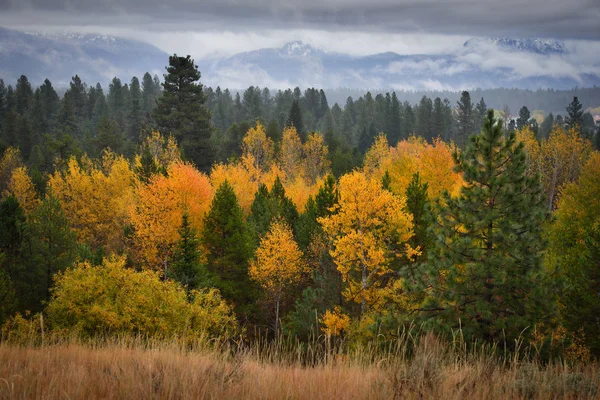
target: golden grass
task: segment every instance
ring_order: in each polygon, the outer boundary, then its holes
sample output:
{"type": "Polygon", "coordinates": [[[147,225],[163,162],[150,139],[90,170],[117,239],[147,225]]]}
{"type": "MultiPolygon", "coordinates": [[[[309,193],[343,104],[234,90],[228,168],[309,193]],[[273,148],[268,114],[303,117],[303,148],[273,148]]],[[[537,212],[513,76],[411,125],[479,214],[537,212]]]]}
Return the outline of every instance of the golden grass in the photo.
{"type": "Polygon", "coordinates": [[[543,366],[534,362],[504,361],[481,355],[461,356],[431,336],[420,343],[410,358],[402,356],[384,357],[367,362],[359,357],[334,355],[308,366],[303,363],[272,354],[267,357],[258,357],[255,349],[232,352],[201,349],[192,350],[173,344],[144,345],[126,341],[100,344],[69,343],[39,346],[21,346],[0,344],[0,399],[185,399],[418,399],[438,398],[446,400],[457,399],[498,399],[517,398],[540,399],[565,398],[600,398],[600,372],[597,364],[570,366],[561,362],[543,366]]]}

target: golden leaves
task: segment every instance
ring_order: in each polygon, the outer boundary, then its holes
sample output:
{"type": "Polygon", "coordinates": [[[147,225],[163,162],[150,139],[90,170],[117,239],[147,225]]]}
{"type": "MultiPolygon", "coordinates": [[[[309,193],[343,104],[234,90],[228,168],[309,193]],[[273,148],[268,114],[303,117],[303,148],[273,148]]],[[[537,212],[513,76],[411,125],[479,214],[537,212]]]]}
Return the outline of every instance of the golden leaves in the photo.
{"type": "Polygon", "coordinates": [[[153,269],[162,269],[167,262],[179,237],[178,230],[180,226],[184,212],[188,213],[192,225],[196,230],[201,231],[203,218],[210,206],[213,194],[212,186],[208,177],[189,164],[181,162],[176,162],[170,166],[167,175],[154,175],[148,184],[139,184],[136,203],[129,207],[129,216],[135,231],[134,244],[141,258],[147,266],[153,269]]]}
{"type": "Polygon", "coordinates": [[[297,284],[309,271],[308,266],[303,258],[303,254],[295,241],[290,227],[282,221],[276,221],[272,223],[269,231],[261,241],[259,248],[256,250],[255,257],[250,264],[249,273],[251,278],[256,281],[268,292],[272,293],[281,291],[284,286],[297,284]]]}
{"type": "Polygon", "coordinates": [[[93,162],[87,158],[83,158],[80,165],[74,157],[69,160],[64,172],[55,172],[49,179],[49,187],[60,202],[67,217],[80,242],[87,243],[94,247],[102,247],[109,252],[120,252],[124,245],[123,231],[128,222],[128,209],[133,202],[135,186],[137,179],[126,159],[107,150],[99,164],[93,162]]]}
{"type": "Polygon", "coordinates": [[[339,184],[340,202],[330,217],[318,219],[326,233],[334,244],[331,254],[342,277],[349,284],[345,294],[347,299],[375,307],[383,297],[382,289],[384,284],[380,278],[390,272],[390,261],[402,255],[398,253],[398,248],[406,248],[406,241],[412,236],[412,224],[411,217],[403,211],[404,200],[383,189],[379,181],[360,172],[355,171],[342,177],[339,184]]]}

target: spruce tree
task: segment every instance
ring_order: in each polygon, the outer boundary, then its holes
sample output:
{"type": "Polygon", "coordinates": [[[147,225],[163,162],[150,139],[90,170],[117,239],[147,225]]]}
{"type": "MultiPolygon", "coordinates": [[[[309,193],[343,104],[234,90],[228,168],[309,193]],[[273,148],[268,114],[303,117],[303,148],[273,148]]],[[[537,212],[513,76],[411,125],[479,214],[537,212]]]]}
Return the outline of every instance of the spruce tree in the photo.
{"type": "Polygon", "coordinates": [[[224,298],[234,302],[237,312],[247,316],[251,314],[257,294],[257,286],[250,281],[248,273],[248,264],[253,252],[252,234],[244,219],[244,213],[230,184],[226,181],[220,185],[215,194],[209,211],[205,216],[202,234],[202,241],[207,253],[207,268],[215,286],[219,288],[224,298]]]}
{"type": "Polygon", "coordinates": [[[546,316],[551,304],[547,295],[541,259],[544,243],[542,236],[542,226],[547,217],[539,178],[526,175],[526,156],[522,142],[517,144],[515,133],[509,132],[506,139],[501,126],[490,109],[485,121],[482,133],[471,138],[465,152],[455,153],[456,171],[463,173],[466,184],[457,198],[446,193],[436,206],[438,222],[434,228],[435,241],[428,256],[430,300],[422,309],[431,316],[436,316],[446,327],[454,329],[462,327],[465,338],[489,341],[505,341],[510,346],[521,335],[532,331],[534,325],[546,316]]]}
{"type": "Polygon", "coordinates": [[[209,280],[201,261],[201,254],[199,248],[200,240],[195,229],[191,224],[188,213],[184,212],[182,218],[181,226],[178,231],[179,235],[179,239],[173,255],[171,264],[171,268],[168,272],[169,277],[179,282],[189,290],[195,289],[209,285],[209,280]]]}
{"type": "Polygon", "coordinates": [[[582,104],[579,102],[578,97],[575,96],[572,102],[567,106],[566,110],[568,115],[565,120],[566,125],[571,128],[578,126],[581,130],[583,119],[583,112],[582,108],[583,108],[582,104]]]}
{"type": "Polygon", "coordinates": [[[166,69],[168,73],[164,75],[163,92],[154,110],[153,117],[160,131],[165,135],[171,134],[179,141],[185,157],[194,162],[200,170],[206,172],[210,170],[214,157],[214,153],[211,143],[212,128],[210,120],[211,114],[205,106],[205,96],[203,90],[203,85],[199,83],[201,75],[191,56],[179,57],[175,54],[169,58],[169,65],[166,69]]]}

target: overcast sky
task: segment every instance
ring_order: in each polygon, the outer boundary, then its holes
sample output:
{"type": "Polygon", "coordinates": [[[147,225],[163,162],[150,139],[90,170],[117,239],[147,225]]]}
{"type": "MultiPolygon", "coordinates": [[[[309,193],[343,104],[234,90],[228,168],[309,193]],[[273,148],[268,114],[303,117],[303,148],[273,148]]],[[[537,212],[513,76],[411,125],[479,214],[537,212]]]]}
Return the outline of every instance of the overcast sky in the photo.
{"type": "Polygon", "coordinates": [[[600,43],[600,0],[421,0],[281,0],[277,1],[207,0],[0,0],[0,26],[30,30],[76,31],[113,34],[148,41],[167,52],[188,53],[198,58],[212,58],[265,47],[275,47],[292,40],[302,40],[326,50],[362,55],[386,51],[393,51],[404,54],[449,52],[461,46],[466,39],[473,36],[537,37],[600,43]]]}

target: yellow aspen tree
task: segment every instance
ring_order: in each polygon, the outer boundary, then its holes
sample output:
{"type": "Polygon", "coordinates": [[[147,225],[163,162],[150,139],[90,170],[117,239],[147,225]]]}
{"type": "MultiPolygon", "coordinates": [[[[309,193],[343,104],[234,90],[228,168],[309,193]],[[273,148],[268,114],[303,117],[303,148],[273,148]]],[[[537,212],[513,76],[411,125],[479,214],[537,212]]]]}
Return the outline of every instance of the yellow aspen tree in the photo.
{"type": "Polygon", "coordinates": [[[562,127],[555,125],[550,134],[548,140],[543,142],[541,147],[542,167],[542,181],[549,208],[554,209],[556,205],[557,195],[563,186],[577,179],[583,166],[587,160],[592,150],[592,145],[590,141],[582,137],[580,133],[576,128],[572,128],[567,131],[562,127]]]}
{"type": "MultiPolygon", "coordinates": [[[[422,180],[429,184],[428,193],[431,199],[439,198],[444,191],[448,191],[452,195],[457,195],[464,183],[462,175],[454,171],[454,161],[452,155],[453,149],[447,144],[438,138],[431,144],[421,138],[411,137],[407,140],[400,141],[397,146],[390,149],[390,157],[391,161],[387,168],[391,178],[391,183],[390,187],[393,193],[403,196],[412,179],[413,174],[418,172],[422,180]]],[[[380,170],[377,176],[381,177],[386,170],[380,170]]]]}
{"type": "Polygon", "coordinates": [[[361,314],[364,315],[368,309],[376,308],[382,304],[393,284],[393,280],[383,278],[393,272],[391,264],[402,257],[412,258],[415,253],[407,243],[412,234],[412,225],[411,216],[403,211],[405,200],[383,189],[380,181],[358,171],[342,176],[339,183],[340,200],[332,216],[317,219],[334,245],[331,254],[343,280],[348,284],[344,294],[347,299],[361,304],[361,314]]]}
{"type": "Polygon", "coordinates": [[[134,246],[145,268],[162,271],[165,277],[176,244],[179,239],[178,231],[182,222],[183,215],[186,211],[191,224],[197,231],[201,231],[203,218],[210,207],[213,194],[212,186],[208,177],[188,163],[176,162],[169,167],[167,176],[160,174],[154,175],[147,184],[140,184],[137,195],[137,202],[129,208],[129,215],[135,232],[134,239],[134,246]]]}
{"type": "Polygon", "coordinates": [[[376,176],[380,179],[385,173],[385,172],[389,167],[392,160],[391,159],[390,147],[386,136],[381,132],[375,139],[374,143],[365,155],[364,168],[363,167],[365,173],[370,176],[376,176]]]}
{"type": "Polygon", "coordinates": [[[15,169],[24,165],[21,156],[20,149],[13,147],[8,147],[4,152],[0,161],[0,195],[7,189],[13,173],[15,169]]]}
{"type": "Polygon", "coordinates": [[[539,140],[538,142],[535,132],[528,125],[516,131],[517,142],[522,142],[526,153],[528,168],[527,166],[526,176],[534,176],[538,173],[541,179],[542,168],[541,147],[539,140]]]}
{"type": "Polygon", "coordinates": [[[74,157],[69,160],[64,171],[56,171],[49,179],[49,188],[60,202],[67,217],[80,242],[86,243],[95,248],[103,247],[108,253],[122,251],[125,244],[124,231],[129,222],[128,209],[133,202],[135,187],[137,179],[127,160],[123,157],[106,150],[100,162],[96,163],[85,157],[78,163],[74,157]]]}
{"type": "Polygon", "coordinates": [[[283,130],[279,153],[279,165],[285,174],[286,180],[293,180],[294,177],[302,173],[302,153],[303,149],[301,141],[295,127],[287,127],[283,130]]]}
{"type": "Polygon", "coordinates": [[[251,156],[252,164],[257,170],[265,171],[270,168],[274,157],[274,144],[272,140],[266,136],[266,132],[264,126],[259,122],[257,122],[255,127],[249,129],[243,139],[242,146],[242,151],[243,155],[250,159],[248,156],[251,156]]]}
{"type": "Polygon", "coordinates": [[[39,198],[26,168],[24,167],[18,167],[13,172],[12,177],[9,183],[7,191],[16,198],[23,209],[26,215],[30,215],[37,207],[40,203],[39,198]]]}
{"type": "Polygon", "coordinates": [[[277,338],[281,302],[285,292],[291,286],[297,285],[309,272],[308,264],[303,260],[303,254],[295,240],[291,228],[282,221],[274,221],[271,226],[269,231],[261,241],[259,247],[256,251],[255,258],[251,261],[249,271],[250,277],[260,285],[275,305],[275,319],[274,330],[277,338]]]}
{"type": "Polygon", "coordinates": [[[260,185],[265,184],[270,190],[277,176],[283,176],[283,173],[276,164],[272,164],[270,168],[266,171],[255,168],[253,155],[244,155],[240,161],[234,162],[227,164],[220,163],[214,165],[211,171],[210,178],[213,187],[218,188],[226,179],[233,188],[239,203],[246,214],[250,214],[250,209],[256,193],[260,185]]]}
{"type": "Polygon", "coordinates": [[[327,157],[328,153],[328,148],[324,141],[323,136],[318,133],[310,133],[307,139],[303,146],[304,160],[304,175],[309,185],[313,185],[321,178],[329,172],[330,163],[327,157]]]}

